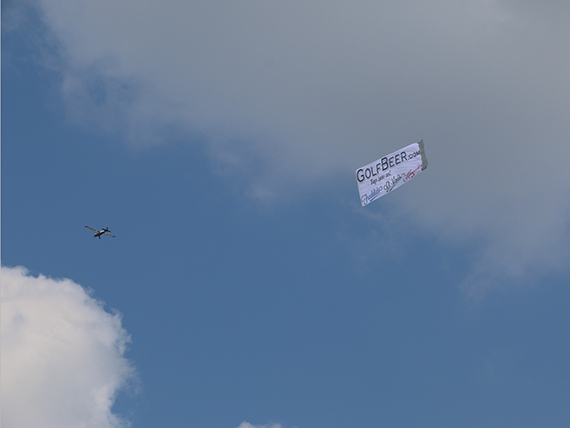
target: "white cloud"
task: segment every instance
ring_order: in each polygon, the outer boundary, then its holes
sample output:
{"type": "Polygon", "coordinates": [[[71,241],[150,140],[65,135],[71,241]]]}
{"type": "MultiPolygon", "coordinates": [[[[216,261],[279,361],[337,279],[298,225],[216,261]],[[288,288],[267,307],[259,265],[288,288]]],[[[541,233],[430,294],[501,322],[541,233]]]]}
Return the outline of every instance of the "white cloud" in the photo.
{"type": "Polygon", "coordinates": [[[500,276],[519,278],[530,271],[561,269],[569,255],[570,171],[566,164],[570,149],[567,139],[570,132],[570,59],[567,54],[570,36],[567,5],[552,0],[536,9],[531,1],[481,0],[459,3],[453,0],[386,2],[227,0],[204,2],[106,0],[94,2],[70,0],[39,0],[47,24],[65,49],[62,90],[77,120],[87,120],[125,134],[135,145],[164,140],[164,131],[173,127],[184,136],[204,135],[213,156],[226,167],[251,177],[251,194],[265,198],[319,188],[328,180],[338,183],[335,174],[351,171],[386,153],[423,138],[431,167],[416,183],[386,204],[400,205],[430,231],[454,241],[477,239],[482,245],[472,278],[500,276]]]}
{"type": "Polygon", "coordinates": [[[102,303],[93,298],[79,285],[68,279],[57,280],[43,276],[33,277],[22,267],[11,268],[2,266],[1,297],[2,301],[1,322],[1,375],[2,425],[11,428],[41,427],[46,428],[117,428],[129,425],[111,411],[118,392],[135,378],[134,368],[125,357],[126,347],[131,338],[121,325],[121,319],[118,313],[109,313],[104,310],[102,303]]]}
{"type": "Polygon", "coordinates": [[[262,425],[254,425],[248,422],[243,421],[238,427],[239,428],[280,428],[282,427],[281,424],[274,423],[270,424],[262,425]]]}

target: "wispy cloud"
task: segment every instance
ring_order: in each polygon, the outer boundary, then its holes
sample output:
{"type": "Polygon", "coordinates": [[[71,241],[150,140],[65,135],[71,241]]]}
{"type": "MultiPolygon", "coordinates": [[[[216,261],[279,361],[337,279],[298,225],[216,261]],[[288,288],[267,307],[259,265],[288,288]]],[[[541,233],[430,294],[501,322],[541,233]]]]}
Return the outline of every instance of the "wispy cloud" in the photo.
{"type": "Polygon", "coordinates": [[[125,356],[130,338],[122,326],[120,314],[105,312],[102,303],[94,298],[79,285],[68,279],[57,280],[43,276],[33,277],[22,267],[11,268],[2,266],[1,298],[2,302],[1,321],[1,375],[2,423],[8,427],[73,428],[77,427],[116,428],[129,426],[128,422],[111,411],[118,392],[129,385],[136,377],[134,368],[125,356]]]}
{"type": "Polygon", "coordinates": [[[431,166],[425,175],[398,197],[382,203],[399,205],[426,230],[451,242],[478,242],[479,248],[470,282],[491,281],[493,277],[520,278],[530,273],[562,268],[570,253],[569,207],[570,171],[564,160],[570,155],[569,135],[570,99],[570,60],[567,54],[570,31],[561,16],[568,17],[569,9],[554,1],[541,5],[539,14],[531,2],[481,0],[459,3],[453,0],[389,2],[249,1],[183,2],[123,1],[80,2],[65,0],[38,0],[48,29],[60,42],[62,91],[76,120],[124,134],[134,144],[147,144],[163,140],[174,132],[185,138],[201,135],[214,159],[250,180],[250,194],[264,199],[308,191],[349,178],[357,167],[423,137],[431,166]]]}
{"type": "Polygon", "coordinates": [[[281,424],[275,423],[266,424],[262,425],[254,425],[248,422],[243,421],[237,428],[282,428],[281,424]]]}

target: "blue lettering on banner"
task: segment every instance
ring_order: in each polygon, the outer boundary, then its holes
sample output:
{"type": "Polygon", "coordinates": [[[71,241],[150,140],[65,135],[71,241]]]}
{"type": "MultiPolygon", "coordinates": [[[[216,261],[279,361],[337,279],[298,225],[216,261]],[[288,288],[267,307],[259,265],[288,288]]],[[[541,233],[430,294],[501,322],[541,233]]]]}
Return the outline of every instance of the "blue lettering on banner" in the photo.
{"type": "Polygon", "coordinates": [[[368,194],[366,194],[362,196],[361,201],[362,205],[366,205],[374,200],[379,197],[382,192],[382,187],[378,187],[374,189],[368,194]]]}

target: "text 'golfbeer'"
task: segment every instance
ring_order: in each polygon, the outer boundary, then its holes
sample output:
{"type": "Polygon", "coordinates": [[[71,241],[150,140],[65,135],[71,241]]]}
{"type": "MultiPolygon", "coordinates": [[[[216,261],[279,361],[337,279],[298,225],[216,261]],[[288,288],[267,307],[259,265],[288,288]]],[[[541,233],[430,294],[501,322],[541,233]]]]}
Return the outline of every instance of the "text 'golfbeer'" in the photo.
{"type": "Polygon", "coordinates": [[[428,163],[425,153],[423,139],[420,142],[411,144],[399,150],[389,154],[371,163],[360,168],[356,171],[356,175],[361,203],[363,207],[371,202],[385,195],[408,181],[427,168],[428,163]]]}

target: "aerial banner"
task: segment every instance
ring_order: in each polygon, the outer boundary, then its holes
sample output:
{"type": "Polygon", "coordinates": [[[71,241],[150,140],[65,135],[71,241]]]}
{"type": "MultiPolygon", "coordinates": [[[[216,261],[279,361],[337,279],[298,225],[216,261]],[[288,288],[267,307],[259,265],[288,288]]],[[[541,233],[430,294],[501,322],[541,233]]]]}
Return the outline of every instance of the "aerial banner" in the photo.
{"type": "Polygon", "coordinates": [[[399,150],[389,154],[367,165],[360,168],[356,171],[356,175],[361,203],[363,207],[371,202],[387,194],[413,178],[422,171],[427,168],[428,162],[424,150],[424,144],[422,139],[420,142],[411,144],[399,150]]]}

